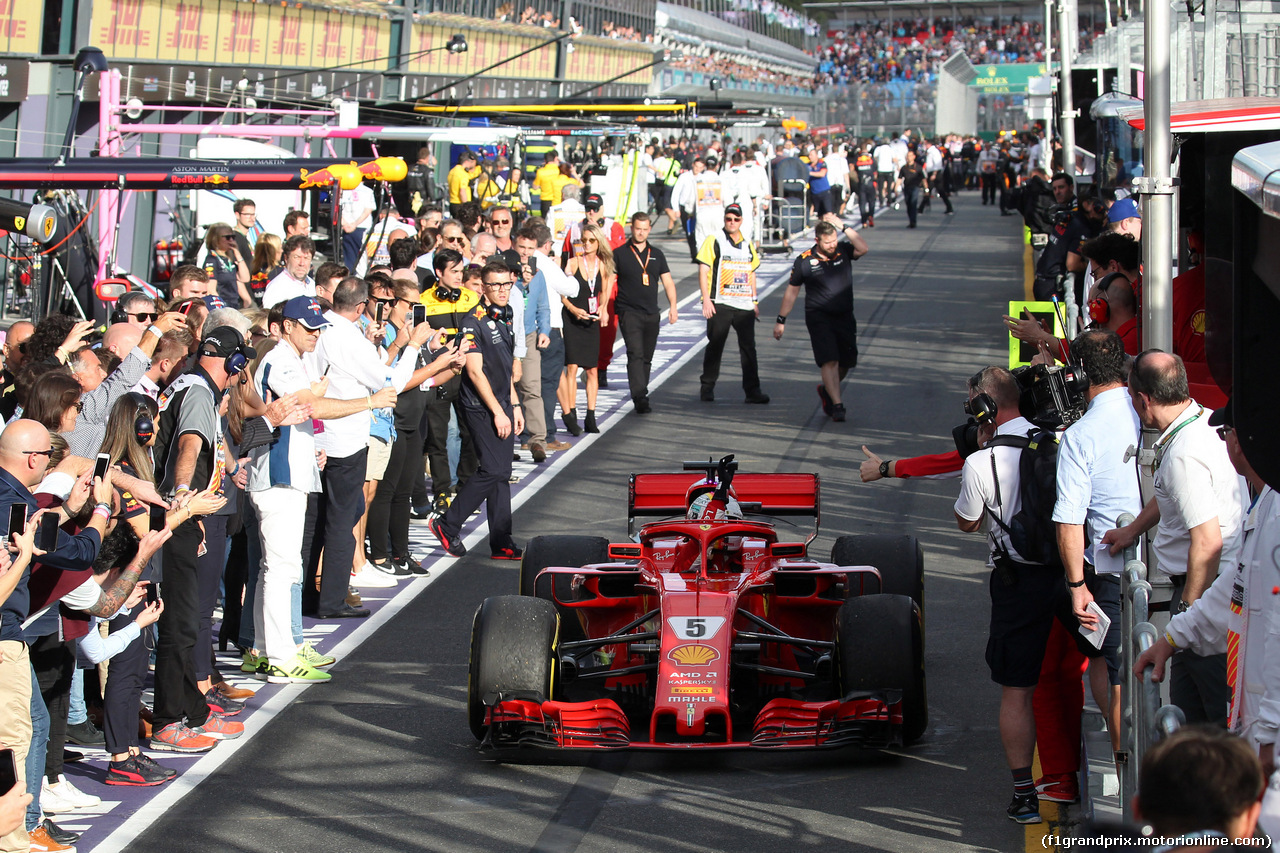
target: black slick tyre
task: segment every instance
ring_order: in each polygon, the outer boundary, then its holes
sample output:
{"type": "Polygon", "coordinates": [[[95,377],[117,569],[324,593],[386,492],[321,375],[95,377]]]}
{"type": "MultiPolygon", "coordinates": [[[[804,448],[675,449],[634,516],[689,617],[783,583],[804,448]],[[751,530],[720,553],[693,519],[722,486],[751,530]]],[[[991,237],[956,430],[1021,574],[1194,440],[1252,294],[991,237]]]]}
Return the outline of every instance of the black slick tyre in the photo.
{"type": "Polygon", "coordinates": [[[882,582],[882,594],[905,595],[913,599],[923,613],[925,609],[924,600],[924,581],[923,552],[916,537],[908,535],[862,534],[841,536],[834,543],[831,554],[831,562],[840,566],[869,565],[879,570],[882,582]]]}
{"type": "Polygon", "coordinates": [[[908,745],[923,736],[928,724],[927,698],[923,658],[922,628],[919,610],[908,596],[880,594],[849,598],[837,612],[836,638],[838,693],[843,697],[854,691],[891,689],[903,691],[903,739],[908,745]]]}
{"type": "Polygon", "coordinates": [[[483,740],[487,730],[484,722],[486,698],[499,693],[505,699],[525,699],[540,702],[552,699],[556,686],[559,617],[553,604],[539,599],[521,596],[499,596],[485,599],[474,616],[471,640],[467,698],[469,727],[478,740],[483,740]]]}

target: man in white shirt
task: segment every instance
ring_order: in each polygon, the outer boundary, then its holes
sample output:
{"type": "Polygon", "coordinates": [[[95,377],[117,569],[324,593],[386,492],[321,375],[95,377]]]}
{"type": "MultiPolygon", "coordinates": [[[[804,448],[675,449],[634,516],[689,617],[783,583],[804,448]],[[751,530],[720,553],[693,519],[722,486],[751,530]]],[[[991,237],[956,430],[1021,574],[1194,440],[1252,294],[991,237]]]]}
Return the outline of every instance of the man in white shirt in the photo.
{"type": "MultiPolygon", "coordinates": [[[[312,421],[281,428],[281,438],[252,452],[247,490],[259,518],[263,560],[255,606],[255,635],[262,655],[267,659],[266,674],[270,683],[315,683],[331,679],[301,656],[292,636],[292,587],[303,575],[302,552],[308,495],[321,490],[321,477],[312,421]]],[[[343,401],[324,397],[328,384],[303,357],[315,350],[321,330],[330,325],[314,298],[299,296],[284,303],[282,338],[260,362],[253,381],[265,403],[293,393],[311,407],[315,420],[330,420],[395,404],[396,392],[391,387],[343,401]]],[[[345,603],[345,591],[339,610],[319,613],[320,618],[369,615],[345,603]]],[[[344,571],[351,562],[350,556],[341,567],[344,571]]]]}
{"type": "Polygon", "coordinates": [[[707,168],[704,160],[698,158],[693,161],[691,168],[681,173],[673,187],[672,194],[673,205],[679,209],[681,220],[681,226],[686,236],[690,252],[691,261],[696,261],[698,247],[691,224],[696,214],[697,202],[695,187],[698,177],[707,168]]]}
{"type": "Polygon", "coordinates": [[[310,273],[315,251],[314,242],[307,236],[296,236],[288,239],[282,246],[283,268],[268,284],[263,294],[263,307],[268,309],[299,296],[315,297],[316,293],[315,282],[310,273]]]}
{"type": "Polygon", "coordinates": [[[355,269],[360,256],[367,224],[370,222],[376,203],[372,190],[362,182],[353,190],[342,190],[340,202],[341,215],[343,264],[350,269],[355,269]]]}
{"type": "Polygon", "coordinates": [[[881,143],[874,150],[872,154],[876,165],[876,181],[879,200],[881,206],[887,205],[895,195],[894,189],[897,173],[896,160],[893,148],[887,143],[881,143]]]}
{"type": "MultiPolygon", "coordinates": [[[[961,491],[953,509],[959,530],[979,533],[983,516],[987,514],[992,572],[988,585],[992,604],[986,658],[992,680],[1001,686],[999,728],[1005,756],[1013,778],[1014,794],[1006,815],[1021,824],[1041,823],[1032,768],[1036,742],[1033,697],[1055,617],[1055,605],[1061,601],[1061,568],[1034,563],[1017,552],[1006,528],[1021,509],[1020,470],[1021,446],[988,446],[969,455],[963,465],[961,491]]],[[[994,410],[995,436],[1025,437],[1036,428],[1019,414],[1019,387],[1010,371],[995,366],[986,368],[970,383],[970,401],[975,403],[985,397],[986,408],[994,410]]]]}
{"type": "Polygon", "coordinates": [[[832,147],[827,155],[823,158],[828,170],[827,177],[832,193],[833,206],[837,215],[843,216],[849,189],[849,176],[850,170],[846,154],[846,146],[842,143],[832,147]]]}
{"type": "MultiPolygon", "coordinates": [[[[317,609],[321,614],[342,612],[356,548],[353,530],[365,511],[363,490],[372,412],[364,410],[328,421],[315,437],[316,449],[327,455],[322,474],[322,494],[315,537],[323,540],[324,557],[317,609]]],[[[323,316],[329,323],[314,350],[314,369],[330,383],[326,393],[336,399],[357,399],[363,395],[369,397],[389,387],[398,394],[412,385],[420,349],[432,333],[426,322],[415,328],[393,368],[369,336],[382,333],[379,326],[371,325],[367,334],[357,323],[369,299],[369,287],[363,279],[350,275],[339,282],[333,293],[333,308],[323,316]]],[[[319,547],[309,549],[318,559],[319,547]]],[[[385,579],[373,577],[375,583],[385,579]]]]}
{"type": "MultiPolygon", "coordinates": [[[[1170,606],[1171,615],[1183,614],[1213,584],[1221,569],[1236,567],[1240,551],[1243,502],[1238,477],[1224,444],[1208,421],[1212,413],[1190,398],[1185,369],[1181,357],[1150,349],[1135,358],[1128,379],[1129,395],[1144,427],[1161,431],[1155,446],[1154,496],[1131,525],[1107,532],[1102,539],[1117,554],[1141,534],[1160,524],[1151,545],[1158,570],[1171,577],[1176,595],[1170,606]]],[[[1174,656],[1170,686],[1171,700],[1185,712],[1188,721],[1225,724],[1230,697],[1225,654],[1201,656],[1188,649],[1174,656]]]]}

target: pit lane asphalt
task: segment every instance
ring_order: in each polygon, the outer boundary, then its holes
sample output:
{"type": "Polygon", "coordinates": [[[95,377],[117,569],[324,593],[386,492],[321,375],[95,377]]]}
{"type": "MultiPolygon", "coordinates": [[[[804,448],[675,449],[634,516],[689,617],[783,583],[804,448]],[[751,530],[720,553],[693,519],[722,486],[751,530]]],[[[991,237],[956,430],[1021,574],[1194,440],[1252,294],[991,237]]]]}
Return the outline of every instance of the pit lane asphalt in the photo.
{"type": "MultiPolygon", "coordinates": [[[[904,212],[882,214],[866,236],[872,252],[854,266],[862,361],[844,387],[850,422],[835,425],[822,415],[814,389],[818,379],[798,305],[781,344],[770,336],[782,289],[762,302],[757,343],[768,406],[743,406],[734,344],[727,347],[715,404],[698,401],[699,355],[654,394],[652,416],[627,415],[514,514],[516,536],[579,532],[625,540],[626,481],[630,472],[677,470],[681,460],[735,452],[745,471],[819,471],[822,476],[822,528],[813,551],[824,558],[837,535],[862,532],[913,533],[923,541],[926,563],[926,661],[931,722],[923,742],[894,754],[856,752],[663,754],[599,753],[578,764],[538,752],[522,763],[494,762],[479,753],[465,721],[465,690],[471,616],[483,597],[516,591],[517,568],[487,560],[483,544],[457,563],[333,670],[334,682],[309,688],[265,725],[265,729],[128,846],[131,851],[559,851],[1010,851],[1024,849],[1024,831],[1004,818],[1010,786],[996,731],[997,692],[983,662],[988,614],[984,538],[957,532],[952,512],[957,480],[861,483],[857,473],[864,443],[888,459],[949,450],[951,426],[961,421],[964,379],[986,364],[1006,362],[1006,342],[999,317],[1007,300],[1022,298],[1020,220],[1002,217],[969,191],[956,197],[957,215],[924,214],[918,230],[907,230],[904,212]]],[[[660,238],[684,296],[696,288],[696,276],[681,242],[660,238]]]]}

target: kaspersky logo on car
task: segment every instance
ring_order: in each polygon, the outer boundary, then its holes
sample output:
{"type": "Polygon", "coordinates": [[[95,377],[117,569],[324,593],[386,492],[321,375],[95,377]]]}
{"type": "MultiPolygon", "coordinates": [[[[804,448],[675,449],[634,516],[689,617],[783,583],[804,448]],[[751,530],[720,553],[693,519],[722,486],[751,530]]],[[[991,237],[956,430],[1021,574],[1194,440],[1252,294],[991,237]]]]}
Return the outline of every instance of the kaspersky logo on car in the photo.
{"type": "Polygon", "coordinates": [[[672,649],[667,657],[678,666],[687,667],[702,667],[713,661],[717,660],[720,656],[719,652],[713,647],[699,644],[685,644],[672,649]]]}

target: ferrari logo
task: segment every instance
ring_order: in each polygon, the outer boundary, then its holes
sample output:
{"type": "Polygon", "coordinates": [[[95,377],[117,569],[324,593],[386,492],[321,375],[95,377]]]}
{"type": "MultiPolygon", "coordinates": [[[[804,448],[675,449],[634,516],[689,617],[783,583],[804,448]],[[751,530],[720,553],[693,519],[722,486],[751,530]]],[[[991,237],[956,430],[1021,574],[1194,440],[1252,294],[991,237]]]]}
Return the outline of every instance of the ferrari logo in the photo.
{"type": "Polygon", "coordinates": [[[15,230],[20,231],[25,231],[26,220],[24,216],[16,215],[14,219],[15,230]]]}
{"type": "Polygon", "coordinates": [[[669,658],[678,665],[692,667],[701,667],[719,658],[719,653],[713,647],[697,644],[685,644],[677,647],[670,652],[669,658]]]}

